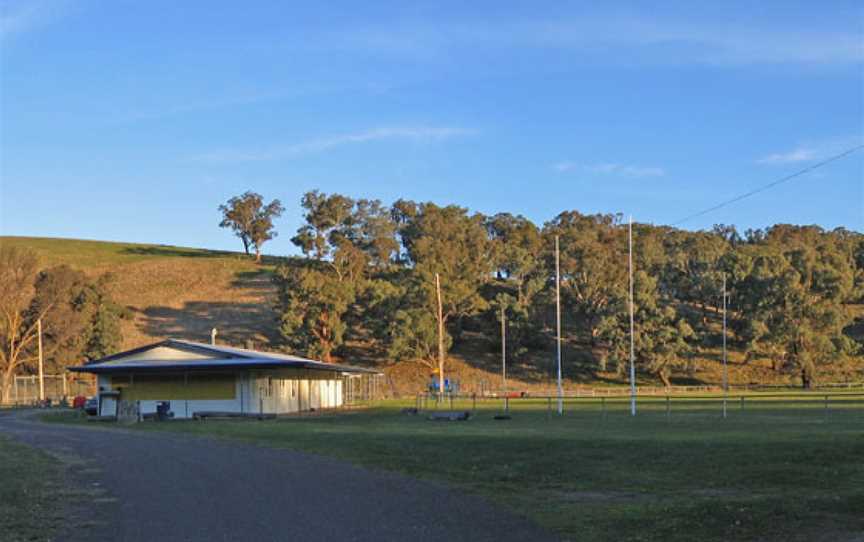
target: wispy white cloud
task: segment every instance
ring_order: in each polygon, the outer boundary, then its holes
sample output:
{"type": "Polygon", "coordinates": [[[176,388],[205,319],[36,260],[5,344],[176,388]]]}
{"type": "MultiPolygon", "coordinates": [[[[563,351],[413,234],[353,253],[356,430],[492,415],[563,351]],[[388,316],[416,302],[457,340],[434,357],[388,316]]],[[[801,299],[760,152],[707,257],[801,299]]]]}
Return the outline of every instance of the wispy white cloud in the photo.
{"type": "Polygon", "coordinates": [[[385,140],[405,140],[417,142],[434,142],[462,136],[473,135],[476,131],[458,127],[416,126],[412,127],[381,127],[358,132],[341,134],[285,145],[276,146],[255,150],[220,150],[195,156],[194,161],[213,162],[242,162],[287,159],[310,154],[320,153],[339,147],[385,140]]]}
{"type": "Polygon", "coordinates": [[[581,164],[568,161],[564,161],[553,165],[553,169],[561,173],[575,171],[585,173],[613,176],[634,178],[649,177],[658,177],[665,176],[666,172],[663,168],[620,164],[616,163],[581,164]]]}
{"type": "Polygon", "coordinates": [[[600,16],[550,21],[542,19],[500,22],[438,22],[434,25],[410,24],[342,28],[322,36],[306,37],[297,46],[303,48],[365,52],[383,56],[392,55],[420,60],[461,59],[473,54],[506,49],[522,52],[536,50],[577,54],[572,60],[590,62],[593,57],[609,61],[672,64],[737,65],[776,64],[844,64],[864,62],[864,49],[860,33],[840,30],[830,32],[780,26],[770,28],[694,20],[657,19],[641,16],[600,16]]]}
{"type": "Polygon", "coordinates": [[[773,153],[757,159],[757,164],[778,165],[799,163],[825,159],[858,145],[864,144],[864,136],[851,136],[819,141],[802,142],[790,150],[782,152],[773,153]]]}
{"type": "Polygon", "coordinates": [[[0,1],[0,40],[5,41],[16,35],[25,33],[48,24],[65,13],[67,6],[67,2],[63,0],[48,1],[42,0],[10,1],[0,1]]]}

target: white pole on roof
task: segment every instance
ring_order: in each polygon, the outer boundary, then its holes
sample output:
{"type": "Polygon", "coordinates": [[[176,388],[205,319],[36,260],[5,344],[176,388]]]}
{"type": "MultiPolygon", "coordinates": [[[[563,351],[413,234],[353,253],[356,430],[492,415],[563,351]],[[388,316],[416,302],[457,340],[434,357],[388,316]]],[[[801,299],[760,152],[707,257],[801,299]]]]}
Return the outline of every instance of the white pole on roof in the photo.
{"type": "Polygon", "coordinates": [[[216,344],[216,337],[218,332],[216,328],[212,328],[210,334],[210,344],[215,346],[216,344]]]}

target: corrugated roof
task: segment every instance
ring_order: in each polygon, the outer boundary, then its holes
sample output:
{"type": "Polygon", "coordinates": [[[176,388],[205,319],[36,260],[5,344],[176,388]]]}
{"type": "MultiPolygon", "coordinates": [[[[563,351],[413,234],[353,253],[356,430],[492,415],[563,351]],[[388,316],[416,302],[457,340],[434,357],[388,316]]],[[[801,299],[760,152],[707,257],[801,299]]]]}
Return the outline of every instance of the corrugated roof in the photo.
{"type": "Polygon", "coordinates": [[[345,365],[328,363],[290,355],[200,343],[177,339],[166,340],[108,356],[88,363],[82,366],[70,367],[70,371],[96,373],[105,373],[137,371],[188,370],[221,369],[238,368],[244,369],[265,368],[298,368],[344,372],[349,373],[379,373],[375,370],[345,365]],[[160,358],[148,359],[140,355],[160,347],[165,347],[210,356],[203,359],[170,359],[160,358]],[[130,360],[122,359],[136,354],[136,359],[130,360]]]}

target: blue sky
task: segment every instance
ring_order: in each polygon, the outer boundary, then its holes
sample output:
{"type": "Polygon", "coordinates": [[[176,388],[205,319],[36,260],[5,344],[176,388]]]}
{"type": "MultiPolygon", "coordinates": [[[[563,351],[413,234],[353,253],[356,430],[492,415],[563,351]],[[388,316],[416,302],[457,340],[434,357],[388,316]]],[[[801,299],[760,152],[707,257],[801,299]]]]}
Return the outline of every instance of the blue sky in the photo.
{"type": "MultiPolygon", "coordinates": [[[[282,235],[267,246],[266,253],[295,253],[289,239],[301,222],[300,196],[310,188],[391,202],[398,197],[463,205],[485,213],[518,212],[541,224],[564,209],[632,214],[640,221],[669,223],[862,143],[864,128],[864,6],[859,2],[519,2],[344,2],[90,1],[0,0],[0,226],[2,234],[74,237],[237,249],[240,243],[218,225],[217,205],[248,189],[281,199],[288,211],[277,224],[282,235]]],[[[757,196],[682,225],[694,229],[732,222],[743,229],[781,222],[864,229],[864,152],[860,152],[757,196]]]]}

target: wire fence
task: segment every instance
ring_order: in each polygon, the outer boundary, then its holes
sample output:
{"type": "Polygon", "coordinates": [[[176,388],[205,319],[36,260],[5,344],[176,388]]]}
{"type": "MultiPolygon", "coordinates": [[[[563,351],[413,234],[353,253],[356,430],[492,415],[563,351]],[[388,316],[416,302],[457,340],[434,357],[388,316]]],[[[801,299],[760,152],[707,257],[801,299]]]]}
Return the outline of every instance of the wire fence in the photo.
{"type": "Polygon", "coordinates": [[[368,404],[373,401],[384,399],[387,395],[387,383],[383,374],[353,374],[342,377],[343,387],[343,403],[348,406],[360,406],[368,404]]]}
{"type": "MultiPolygon", "coordinates": [[[[83,396],[88,397],[94,395],[96,390],[95,378],[90,375],[48,374],[43,376],[44,395],[46,402],[59,403],[65,400],[67,401],[76,396],[83,396]]],[[[13,379],[12,385],[9,391],[9,396],[4,404],[10,406],[30,406],[39,404],[41,400],[40,393],[40,381],[38,375],[16,375],[13,379]]]]}
{"type": "MultiPolygon", "coordinates": [[[[797,393],[848,391],[860,390],[864,393],[864,382],[854,382],[821,383],[806,390],[795,386],[776,384],[736,384],[728,386],[729,392],[738,394],[756,392],[774,392],[797,393]]],[[[462,388],[462,393],[473,392],[486,397],[520,397],[527,396],[536,397],[557,396],[557,388],[553,386],[520,390],[516,389],[504,390],[491,384],[484,378],[462,388]]],[[[637,386],[637,396],[654,396],[723,393],[723,387],[719,385],[705,385],[637,386]]],[[[625,386],[576,386],[563,390],[564,397],[617,397],[630,395],[630,388],[625,386]]]]}
{"type": "MultiPolygon", "coordinates": [[[[864,425],[864,392],[832,392],[814,391],[816,392],[703,394],[681,395],[668,394],[661,396],[644,394],[635,397],[637,416],[665,417],[668,421],[678,417],[708,416],[713,417],[730,417],[756,414],[789,417],[819,417],[826,419],[836,416],[853,415],[864,425]]],[[[599,396],[595,397],[568,395],[560,397],[551,395],[539,396],[496,396],[472,394],[436,394],[422,393],[415,396],[414,407],[420,413],[440,411],[462,411],[510,415],[528,414],[543,415],[549,419],[561,416],[577,416],[601,419],[631,416],[631,399],[629,395],[599,396]]]]}

